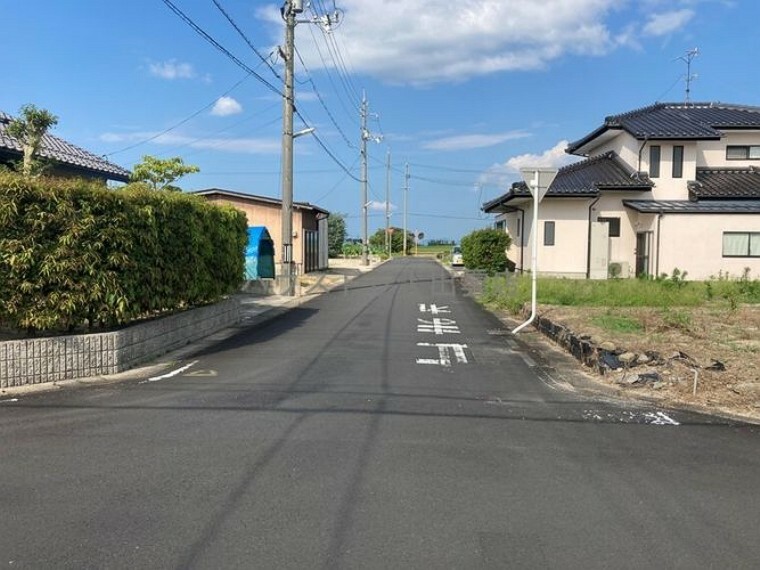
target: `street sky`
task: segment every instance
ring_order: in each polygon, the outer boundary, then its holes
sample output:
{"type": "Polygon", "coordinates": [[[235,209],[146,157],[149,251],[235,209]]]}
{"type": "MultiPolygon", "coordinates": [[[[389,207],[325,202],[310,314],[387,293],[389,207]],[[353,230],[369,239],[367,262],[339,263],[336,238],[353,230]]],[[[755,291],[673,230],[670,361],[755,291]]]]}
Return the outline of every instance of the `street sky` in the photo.
{"type": "MultiPolygon", "coordinates": [[[[392,225],[402,227],[404,164],[409,162],[408,227],[434,239],[454,239],[493,222],[481,209],[482,203],[503,193],[519,177],[518,166],[569,163],[564,147],[601,125],[605,117],[663,101],[684,101],[687,51],[700,49],[692,64],[691,100],[760,105],[760,77],[756,42],[760,3],[748,0],[437,0],[314,0],[305,11],[296,30],[296,98],[299,112],[294,128],[316,127],[316,135],[296,139],[294,198],[347,214],[349,236],[359,236],[361,207],[359,103],[364,90],[369,101],[369,131],[381,141],[369,141],[370,233],[385,225],[386,155],[390,150],[392,225]],[[337,10],[341,17],[329,29],[312,21],[337,10]]],[[[181,180],[183,190],[217,188],[280,198],[280,158],[282,123],[282,60],[276,47],[285,40],[279,2],[240,0],[0,0],[2,84],[0,110],[15,116],[22,104],[31,103],[57,114],[59,123],[52,133],[129,169],[145,155],[180,157],[202,170],[181,180]],[[183,20],[168,4],[173,4],[190,22],[183,20]]]]}

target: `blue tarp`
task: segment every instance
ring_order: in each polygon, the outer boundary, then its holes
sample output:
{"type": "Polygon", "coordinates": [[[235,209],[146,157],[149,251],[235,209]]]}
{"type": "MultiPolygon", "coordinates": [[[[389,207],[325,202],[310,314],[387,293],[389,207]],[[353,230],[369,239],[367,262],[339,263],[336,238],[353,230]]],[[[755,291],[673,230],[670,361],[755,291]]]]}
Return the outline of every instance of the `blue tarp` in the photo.
{"type": "Polygon", "coordinates": [[[260,226],[248,228],[248,243],[246,248],[245,261],[246,280],[252,280],[275,277],[274,250],[274,244],[266,227],[260,226]]]}

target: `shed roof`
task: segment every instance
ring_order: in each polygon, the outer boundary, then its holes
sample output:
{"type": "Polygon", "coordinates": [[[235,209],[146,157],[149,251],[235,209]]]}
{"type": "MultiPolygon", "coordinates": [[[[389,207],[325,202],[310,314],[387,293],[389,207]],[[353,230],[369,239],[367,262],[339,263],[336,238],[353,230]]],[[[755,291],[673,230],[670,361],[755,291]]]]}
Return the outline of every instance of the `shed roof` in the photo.
{"type": "MultiPolygon", "coordinates": [[[[216,188],[207,189],[194,191],[188,193],[203,196],[218,196],[239,199],[254,203],[260,203],[281,206],[283,200],[275,198],[216,188]]],[[[307,202],[293,202],[293,207],[297,209],[309,210],[324,214],[329,216],[329,211],[307,202]]]]}
{"type": "MultiPolygon", "coordinates": [[[[76,170],[80,170],[84,174],[93,175],[111,180],[126,182],[130,180],[130,171],[119,166],[49,133],[43,136],[39,152],[39,156],[50,159],[60,164],[76,170]]],[[[7,154],[20,159],[23,155],[23,148],[21,142],[7,134],[6,128],[14,118],[0,110],[0,154],[7,154]]]]}

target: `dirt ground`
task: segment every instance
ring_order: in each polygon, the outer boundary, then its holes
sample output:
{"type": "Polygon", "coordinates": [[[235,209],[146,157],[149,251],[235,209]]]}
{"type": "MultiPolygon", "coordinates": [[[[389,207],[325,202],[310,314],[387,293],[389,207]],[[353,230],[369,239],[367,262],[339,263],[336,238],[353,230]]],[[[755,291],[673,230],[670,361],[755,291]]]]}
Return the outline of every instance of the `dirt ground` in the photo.
{"type": "Polygon", "coordinates": [[[622,368],[602,375],[594,375],[597,381],[614,386],[632,395],[644,395],[668,403],[697,406],[710,410],[760,419],[760,305],[739,306],[732,309],[723,303],[708,307],[667,309],[647,308],[605,308],[541,306],[538,314],[567,327],[579,336],[588,335],[597,346],[603,343],[624,361],[622,368]],[[634,323],[633,330],[618,330],[626,327],[603,326],[605,321],[634,323]]]}

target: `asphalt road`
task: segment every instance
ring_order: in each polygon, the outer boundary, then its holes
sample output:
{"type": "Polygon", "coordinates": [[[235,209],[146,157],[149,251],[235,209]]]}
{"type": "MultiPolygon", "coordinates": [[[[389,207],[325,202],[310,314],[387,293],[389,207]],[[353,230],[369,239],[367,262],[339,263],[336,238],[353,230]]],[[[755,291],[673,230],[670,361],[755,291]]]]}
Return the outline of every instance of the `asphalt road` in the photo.
{"type": "Polygon", "coordinates": [[[352,282],[348,290],[323,295],[261,326],[247,329],[157,376],[119,383],[0,401],[0,568],[756,568],[760,559],[760,435],[758,428],[676,411],[666,411],[584,395],[545,373],[522,344],[504,333],[503,326],[459,291],[441,267],[430,261],[396,260],[352,282]]]}

